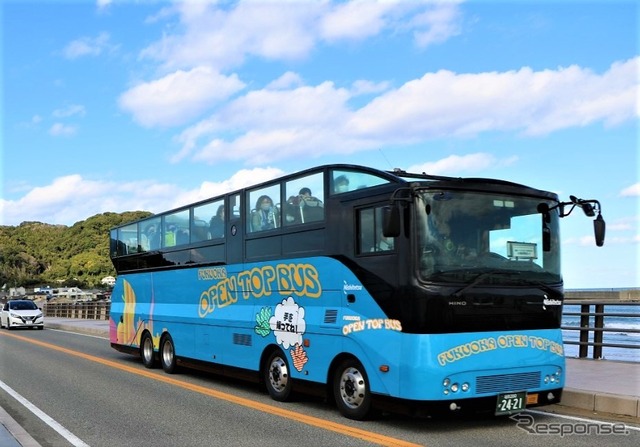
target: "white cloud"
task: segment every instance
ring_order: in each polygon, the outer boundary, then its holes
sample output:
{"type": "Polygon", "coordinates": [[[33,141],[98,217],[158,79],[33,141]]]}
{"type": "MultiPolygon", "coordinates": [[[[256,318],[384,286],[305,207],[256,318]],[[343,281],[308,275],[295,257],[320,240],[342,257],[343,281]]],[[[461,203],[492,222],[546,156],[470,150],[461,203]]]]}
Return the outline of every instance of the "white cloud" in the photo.
{"type": "Polygon", "coordinates": [[[70,125],[66,125],[62,123],[54,123],[48,131],[50,135],[55,136],[74,136],[77,132],[77,127],[70,125]]]}
{"type": "Polygon", "coordinates": [[[243,160],[249,164],[259,164],[294,156],[312,157],[322,148],[322,155],[357,150],[364,143],[351,140],[348,135],[341,135],[339,130],[343,122],[349,117],[349,112],[345,105],[350,96],[348,90],[336,88],[331,82],[326,82],[314,87],[304,86],[289,90],[261,90],[253,91],[233,101],[213,116],[185,130],[178,139],[182,146],[178,159],[186,156],[193,151],[195,160],[213,163],[229,160],[243,160]],[[229,129],[237,130],[237,134],[233,134],[226,138],[222,137],[229,129]],[[202,147],[196,150],[199,140],[210,138],[202,147]]]}
{"type": "Polygon", "coordinates": [[[98,10],[103,10],[107,8],[112,4],[113,0],[97,0],[96,3],[98,10]]]}
{"type": "Polygon", "coordinates": [[[144,126],[172,126],[182,124],[191,120],[213,105],[228,98],[245,86],[236,75],[224,76],[209,67],[198,67],[188,71],[179,70],[154,81],[139,84],[122,94],[119,99],[119,104],[121,108],[133,114],[134,119],[144,126]]]}
{"type": "Polygon", "coordinates": [[[85,107],[81,105],[72,104],[74,105],[68,105],[63,108],[57,109],[53,111],[52,116],[56,118],[65,118],[70,117],[75,115],[84,116],[86,113],[85,107]]]}
{"type": "MultiPolygon", "coordinates": [[[[243,160],[249,164],[258,164],[290,157],[351,153],[377,147],[419,143],[435,138],[473,137],[483,132],[518,131],[531,135],[541,135],[561,129],[601,122],[615,124],[635,116],[634,95],[628,95],[638,90],[638,81],[635,75],[640,58],[613,64],[610,70],[600,75],[579,67],[535,72],[527,67],[517,71],[462,74],[442,70],[410,81],[393,90],[383,83],[371,83],[361,80],[350,90],[338,87],[328,81],[315,86],[298,86],[277,90],[253,90],[221,107],[211,116],[184,130],[176,140],[182,146],[174,162],[191,155],[194,160],[216,163],[226,160],[243,160]],[[387,89],[360,108],[352,108],[350,101],[367,90],[387,89]]],[[[285,86],[281,77],[275,85],[285,86]]]]}
{"type": "Polygon", "coordinates": [[[359,41],[379,34],[384,30],[390,30],[395,33],[413,33],[417,45],[422,47],[445,40],[459,32],[459,18],[457,2],[411,1],[366,1],[345,2],[260,2],[252,1],[229,4],[214,2],[189,2],[179,3],[163,10],[148,21],[169,20],[177,16],[180,26],[171,26],[181,32],[173,34],[165,34],[162,39],[150,45],[141,52],[141,57],[157,60],[167,69],[184,68],[202,65],[209,65],[223,70],[239,66],[250,56],[271,60],[299,60],[305,58],[321,43],[338,44],[345,41],[359,41]]]}
{"type": "Polygon", "coordinates": [[[536,72],[527,67],[517,71],[470,74],[459,74],[444,70],[427,74],[377,98],[353,114],[349,127],[352,133],[388,140],[402,138],[406,142],[445,136],[473,136],[485,131],[508,131],[519,130],[530,135],[543,135],[559,129],[587,125],[599,121],[614,125],[635,116],[635,100],[638,89],[637,71],[640,57],[613,65],[605,74],[598,75],[577,66],[536,72]]]}
{"type": "Polygon", "coordinates": [[[264,168],[244,169],[237,172],[227,179],[217,182],[211,182],[205,181],[196,189],[190,191],[186,191],[179,195],[172,207],[176,207],[206,199],[232,191],[273,179],[278,177],[284,175],[283,171],[277,168],[269,167],[264,168]]]}
{"type": "Polygon", "coordinates": [[[303,85],[303,81],[299,74],[289,71],[281,76],[277,79],[269,83],[265,88],[268,90],[283,90],[294,87],[298,87],[303,85]]]}
{"type": "Polygon", "coordinates": [[[109,33],[103,32],[94,38],[90,37],[83,37],[69,43],[63,50],[64,57],[68,59],[74,59],[85,56],[98,56],[104,51],[108,49],[110,50],[114,48],[109,42],[110,41],[110,37],[109,33]]]}
{"type": "Polygon", "coordinates": [[[455,3],[436,3],[435,8],[427,11],[414,18],[412,21],[416,28],[414,34],[417,45],[424,48],[433,44],[443,43],[450,38],[461,33],[460,16],[460,11],[455,3]]]}
{"type": "Polygon", "coordinates": [[[351,92],[353,96],[356,96],[364,94],[369,94],[380,93],[385,91],[389,89],[391,84],[385,81],[383,82],[377,82],[377,83],[366,80],[356,80],[352,85],[351,92]]]}
{"type": "MultiPolygon", "coordinates": [[[[248,54],[268,59],[289,60],[298,59],[307,55],[314,45],[313,29],[318,9],[322,8],[320,3],[292,2],[284,6],[277,2],[240,2],[226,9],[218,4],[208,4],[204,2],[187,2],[175,5],[171,12],[178,14],[183,34],[167,35],[141,52],[141,57],[158,60],[166,67],[189,67],[203,65],[208,65],[221,69],[237,66],[243,62],[248,54]]],[[[161,20],[168,18],[168,10],[164,10],[161,20]]]]}
{"type": "Polygon", "coordinates": [[[206,181],[192,190],[185,190],[178,185],[147,180],[124,182],[99,181],[87,179],[78,174],[68,175],[54,179],[50,185],[25,188],[26,194],[15,200],[0,199],[0,225],[17,225],[25,221],[38,221],[53,224],[71,225],[99,213],[143,210],[155,213],[181,206],[278,177],[284,174],[280,169],[269,167],[238,171],[227,179],[216,183],[206,181]]]}
{"type": "Polygon", "coordinates": [[[632,185],[624,189],[620,192],[620,196],[625,197],[640,197],[640,182],[637,183],[632,185]]]}
{"type": "Polygon", "coordinates": [[[433,162],[428,162],[423,164],[410,166],[407,170],[407,172],[427,173],[433,175],[448,175],[459,174],[465,172],[480,172],[496,166],[509,166],[517,161],[516,157],[499,160],[491,154],[485,153],[476,153],[462,156],[456,155],[452,155],[443,159],[433,162]]]}
{"type": "Polygon", "coordinates": [[[386,26],[385,15],[399,5],[389,2],[363,1],[352,1],[334,5],[321,19],[320,30],[322,37],[330,41],[344,39],[354,39],[358,40],[373,36],[379,33],[386,26]]]}

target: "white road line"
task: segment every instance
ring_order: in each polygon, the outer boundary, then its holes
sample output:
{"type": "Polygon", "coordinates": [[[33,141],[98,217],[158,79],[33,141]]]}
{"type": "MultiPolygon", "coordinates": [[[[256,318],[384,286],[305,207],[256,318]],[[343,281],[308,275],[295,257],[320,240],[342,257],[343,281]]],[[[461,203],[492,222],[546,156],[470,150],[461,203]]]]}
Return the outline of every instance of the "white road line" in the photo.
{"type": "Polygon", "coordinates": [[[640,431],[640,427],[631,426],[623,422],[619,422],[601,421],[594,419],[590,419],[573,416],[557,414],[558,413],[550,413],[542,411],[532,410],[527,409],[526,412],[536,414],[549,416],[566,419],[577,421],[579,422],[594,423],[605,425],[612,425],[621,424],[625,425],[625,428],[629,430],[640,431]]]}
{"type": "Polygon", "coordinates": [[[0,379],[0,387],[13,397],[20,403],[28,409],[41,420],[48,425],[68,441],[75,447],[89,447],[88,445],[56,421],[15,391],[2,381],[0,379]]]}

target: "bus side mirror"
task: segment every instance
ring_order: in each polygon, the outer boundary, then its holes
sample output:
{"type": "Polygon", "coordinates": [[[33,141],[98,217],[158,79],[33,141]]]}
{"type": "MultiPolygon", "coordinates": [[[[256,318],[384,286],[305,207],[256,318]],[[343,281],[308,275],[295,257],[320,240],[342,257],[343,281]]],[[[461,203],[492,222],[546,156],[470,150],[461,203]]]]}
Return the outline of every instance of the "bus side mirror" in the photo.
{"type": "Polygon", "coordinates": [[[595,236],[596,244],[599,247],[603,246],[605,237],[606,224],[600,213],[597,217],[593,222],[594,226],[594,232],[595,236]]]}
{"type": "Polygon", "coordinates": [[[388,207],[383,208],[383,235],[386,237],[398,237],[400,234],[400,211],[398,206],[395,204],[388,207]]]}
{"type": "Polygon", "coordinates": [[[548,204],[544,203],[540,203],[537,207],[538,212],[542,214],[542,246],[544,252],[549,252],[551,249],[551,230],[549,226],[550,218],[549,208],[548,204]]]}

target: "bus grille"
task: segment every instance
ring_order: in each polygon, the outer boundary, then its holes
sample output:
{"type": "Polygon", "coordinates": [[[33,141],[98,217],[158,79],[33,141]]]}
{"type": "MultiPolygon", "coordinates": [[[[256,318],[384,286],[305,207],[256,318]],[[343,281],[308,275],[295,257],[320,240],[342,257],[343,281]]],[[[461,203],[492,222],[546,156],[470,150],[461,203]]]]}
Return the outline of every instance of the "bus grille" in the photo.
{"type": "Polygon", "coordinates": [[[233,343],[239,345],[248,346],[252,346],[252,339],[251,335],[237,333],[233,333],[233,343]]]}
{"type": "Polygon", "coordinates": [[[482,376],[476,377],[476,394],[525,390],[533,388],[536,388],[540,387],[541,371],[535,372],[482,376]]]}
{"type": "Polygon", "coordinates": [[[337,320],[337,310],[335,309],[329,309],[325,311],[324,322],[324,324],[335,324],[337,320]]]}

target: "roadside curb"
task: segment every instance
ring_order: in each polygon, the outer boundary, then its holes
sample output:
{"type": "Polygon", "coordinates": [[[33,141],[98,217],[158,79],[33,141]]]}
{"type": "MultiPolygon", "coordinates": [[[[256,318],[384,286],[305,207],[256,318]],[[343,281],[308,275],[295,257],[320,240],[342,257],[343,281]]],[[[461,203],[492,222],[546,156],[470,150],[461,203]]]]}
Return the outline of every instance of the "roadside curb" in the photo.
{"type": "Polygon", "coordinates": [[[87,335],[100,336],[105,338],[109,338],[109,331],[101,327],[87,327],[82,325],[78,325],[69,323],[45,322],[45,329],[57,329],[84,334],[87,335]]]}
{"type": "Polygon", "coordinates": [[[572,388],[565,388],[563,391],[562,400],[558,405],[601,413],[606,413],[624,416],[629,416],[636,419],[640,422],[640,399],[637,397],[612,394],[589,391],[579,390],[572,388]]]}
{"type": "Polygon", "coordinates": [[[20,424],[16,421],[0,406],[0,442],[3,446],[10,447],[42,447],[32,436],[28,434],[20,424]]]}

